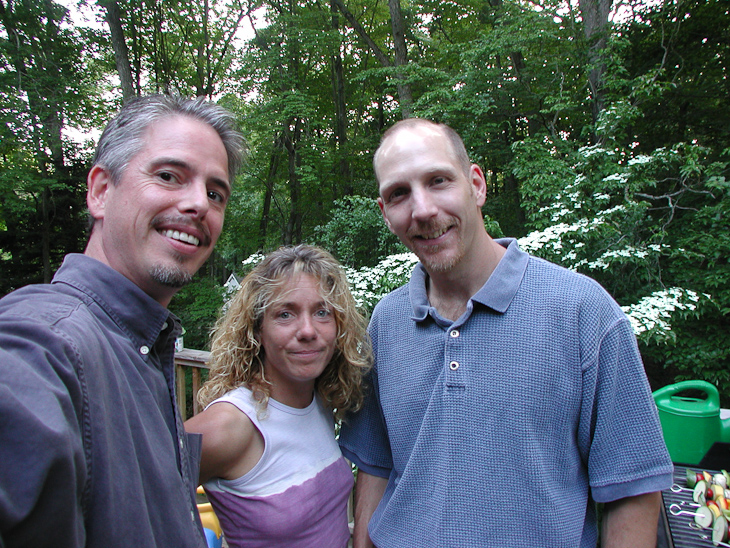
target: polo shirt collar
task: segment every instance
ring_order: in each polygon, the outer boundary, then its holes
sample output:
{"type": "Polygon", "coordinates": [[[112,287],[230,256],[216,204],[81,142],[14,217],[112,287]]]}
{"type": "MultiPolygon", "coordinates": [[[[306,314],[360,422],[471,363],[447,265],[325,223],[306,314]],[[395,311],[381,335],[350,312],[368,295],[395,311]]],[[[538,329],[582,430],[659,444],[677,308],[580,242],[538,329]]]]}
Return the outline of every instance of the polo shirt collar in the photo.
{"type": "Polygon", "coordinates": [[[109,315],[120,328],[127,333],[137,346],[145,346],[152,348],[162,331],[169,332],[172,325],[179,331],[177,318],[164,307],[148,295],[129,279],[100,261],[82,254],[68,254],[55,276],[52,283],[65,283],[86,294],[109,315]]]}
{"type": "MultiPolygon", "coordinates": [[[[479,291],[470,299],[500,313],[505,313],[518,290],[521,283],[529,261],[529,255],[520,249],[516,240],[512,238],[496,239],[499,244],[506,248],[506,252],[489,278],[479,291]]],[[[409,284],[409,295],[413,310],[412,320],[417,321],[424,321],[428,315],[430,308],[426,287],[428,275],[423,265],[419,262],[414,269],[409,284]]]]}

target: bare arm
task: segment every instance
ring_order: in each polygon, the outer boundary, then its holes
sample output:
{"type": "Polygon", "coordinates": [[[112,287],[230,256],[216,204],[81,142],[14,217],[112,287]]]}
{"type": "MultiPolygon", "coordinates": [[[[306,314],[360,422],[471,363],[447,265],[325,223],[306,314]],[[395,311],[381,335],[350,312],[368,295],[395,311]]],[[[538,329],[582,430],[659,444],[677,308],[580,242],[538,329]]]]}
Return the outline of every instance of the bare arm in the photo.
{"type": "Polygon", "coordinates": [[[388,483],[389,479],[371,475],[359,470],[355,490],[355,502],[354,515],[355,519],[353,537],[353,548],[370,548],[374,546],[369,536],[368,529],[369,521],[381,499],[388,483]]]}
{"type": "Polygon", "coordinates": [[[606,548],[655,548],[657,539],[657,526],[660,512],[661,496],[660,492],[655,492],[617,500],[605,505],[602,532],[602,545],[606,548]]]}
{"type": "Polygon", "coordinates": [[[262,435],[247,416],[231,404],[222,402],[210,406],[204,411],[187,420],[184,424],[186,431],[203,434],[201,464],[199,478],[200,485],[214,477],[226,479],[236,479],[252,469],[263,453],[264,443],[262,435]]]}

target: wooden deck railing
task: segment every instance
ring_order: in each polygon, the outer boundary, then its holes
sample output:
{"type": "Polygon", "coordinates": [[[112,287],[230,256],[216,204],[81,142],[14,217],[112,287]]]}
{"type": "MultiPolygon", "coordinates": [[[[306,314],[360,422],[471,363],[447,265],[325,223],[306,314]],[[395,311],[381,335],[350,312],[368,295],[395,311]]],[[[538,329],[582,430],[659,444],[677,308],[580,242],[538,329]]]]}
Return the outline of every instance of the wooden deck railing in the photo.
{"type": "Polygon", "coordinates": [[[201,372],[208,369],[209,352],[185,348],[175,353],[176,379],[176,395],[178,404],[183,420],[187,419],[189,404],[192,400],[192,414],[195,415],[201,410],[197,400],[197,393],[201,385],[201,372]],[[186,379],[189,377],[185,372],[190,369],[192,379],[191,390],[188,394],[186,379]]]}

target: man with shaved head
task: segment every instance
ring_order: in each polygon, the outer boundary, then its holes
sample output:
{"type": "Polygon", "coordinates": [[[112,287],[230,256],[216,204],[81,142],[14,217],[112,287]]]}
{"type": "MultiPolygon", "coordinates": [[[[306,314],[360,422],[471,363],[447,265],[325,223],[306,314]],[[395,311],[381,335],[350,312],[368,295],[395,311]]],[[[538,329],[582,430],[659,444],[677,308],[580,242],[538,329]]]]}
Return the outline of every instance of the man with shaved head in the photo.
{"type": "Polygon", "coordinates": [[[450,127],[425,120],[411,119],[400,122],[385,133],[374,159],[381,213],[389,229],[420,258],[409,283],[386,296],[375,308],[370,325],[375,361],[365,408],[345,421],[339,439],[344,454],[358,465],[355,505],[354,548],[503,547],[596,547],[598,532],[595,502],[604,503],[602,547],[655,547],[661,490],[672,485],[672,467],[630,323],[614,300],[595,281],[524,253],[513,239],[493,240],[486,231],[481,212],[488,188],[480,167],[470,163],[463,142],[450,127]]]}

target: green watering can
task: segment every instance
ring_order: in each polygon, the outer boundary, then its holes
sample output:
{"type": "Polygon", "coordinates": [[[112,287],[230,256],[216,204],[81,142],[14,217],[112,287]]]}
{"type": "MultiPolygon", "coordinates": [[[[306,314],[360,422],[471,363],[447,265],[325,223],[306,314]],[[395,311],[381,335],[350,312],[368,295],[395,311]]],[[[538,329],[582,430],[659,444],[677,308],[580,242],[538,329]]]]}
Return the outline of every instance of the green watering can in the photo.
{"type": "Polygon", "coordinates": [[[697,465],[715,442],[730,442],[730,418],[721,421],[720,414],[719,394],[716,387],[708,382],[700,380],[689,380],[670,385],[653,392],[653,396],[656,403],[666,445],[673,462],[692,465],[697,465]],[[706,398],[687,397],[681,394],[690,390],[705,393],[706,398]]]}

